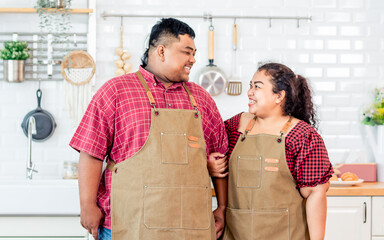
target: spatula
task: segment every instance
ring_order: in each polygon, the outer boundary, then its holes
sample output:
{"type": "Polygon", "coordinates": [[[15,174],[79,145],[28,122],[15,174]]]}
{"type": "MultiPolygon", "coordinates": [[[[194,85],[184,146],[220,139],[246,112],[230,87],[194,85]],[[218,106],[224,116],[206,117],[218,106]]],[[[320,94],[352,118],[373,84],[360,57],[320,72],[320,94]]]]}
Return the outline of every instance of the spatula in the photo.
{"type": "Polygon", "coordinates": [[[240,95],[242,92],[242,83],[240,79],[237,76],[236,70],[237,66],[237,27],[236,22],[234,22],[233,27],[233,56],[232,67],[231,76],[229,77],[229,81],[227,87],[227,95],[234,96],[240,95]]]}

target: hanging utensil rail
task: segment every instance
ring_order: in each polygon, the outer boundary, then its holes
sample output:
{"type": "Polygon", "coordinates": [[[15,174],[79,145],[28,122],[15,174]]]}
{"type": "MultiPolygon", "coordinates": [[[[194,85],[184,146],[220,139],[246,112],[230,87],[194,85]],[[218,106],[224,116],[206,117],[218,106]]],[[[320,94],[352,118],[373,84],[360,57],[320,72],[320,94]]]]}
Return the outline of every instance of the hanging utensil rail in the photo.
{"type": "Polygon", "coordinates": [[[123,18],[121,17],[134,18],[164,18],[168,17],[179,18],[202,18],[205,20],[211,20],[215,18],[226,19],[252,19],[269,20],[269,27],[271,27],[272,21],[273,20],[296,20],[297,22],[297,27],[300,27],[300,21],[304,20],[311,21],[312,21],[312,16],[276,16],[251,16],[243,15],[245,16],[237,15],[216,15],[208,14],[206,13],[201,16],[202,15],[154,15],[150,14],[146,15],[136,14],[120,14],[103,12],[101,15],[104,19],[111,17],[118,17],[123,18]]]}
{"type": "MultiPolygon", "coordinates": [[[[75,32],[59,34],[53,34],[54,37],[49,43],[47,34],[39,32],[20,32],[16,33],[12,32],[0,32],[0,46],[2,46],[5,41],[18,40],[27,42],[30,49],[29,53],[32,56],[25,61],[25,81],[63,81],[60,64],[62,59],[69,51],[78,50],[87,50],[87,33],[81,32],[75,32]],[[60,37],[69,36],[64,40],[62,42],[60,37]],[[46,73],[49,72],[50,76],[46,73]]],[[[3,81],[3,60],[0,60],[0,81],[3,81]]]]}

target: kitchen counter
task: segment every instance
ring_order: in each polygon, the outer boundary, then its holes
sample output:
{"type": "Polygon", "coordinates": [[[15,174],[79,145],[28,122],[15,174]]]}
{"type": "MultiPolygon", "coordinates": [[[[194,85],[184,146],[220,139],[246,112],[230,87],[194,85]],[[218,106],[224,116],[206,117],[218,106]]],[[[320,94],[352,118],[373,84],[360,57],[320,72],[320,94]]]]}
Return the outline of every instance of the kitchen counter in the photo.
{"type": "Polygon", "coordinates": [[[59,179],[39,180],[35,179],[31,180],[21,179],[0,179],[0,191],[4,197],[0,197],[0,216],[9,215],[67,215],[76,216],[80,215],[80,206],[77,180],[59,179]]]}
{"type": "Polygon", "coordinates": [[[327,196],[384,196],[384,182],[369,182],[365,183],[361,183],[357,185],[346,187],[333,187],[331,186],[327,193],[327,196]]]}
{"type": "MultiPolygon", "coordinates": [[[[365,183],[359,183],[361,184],[345,187],[339,187],[341,186],[335,187],[331,186],[327,193],[327,196],[384,196],[384,182],[369,182],[365,183]]],[[[215,196],[215,192],[213,188],[212,191],[212,195],[215,196]]]]}

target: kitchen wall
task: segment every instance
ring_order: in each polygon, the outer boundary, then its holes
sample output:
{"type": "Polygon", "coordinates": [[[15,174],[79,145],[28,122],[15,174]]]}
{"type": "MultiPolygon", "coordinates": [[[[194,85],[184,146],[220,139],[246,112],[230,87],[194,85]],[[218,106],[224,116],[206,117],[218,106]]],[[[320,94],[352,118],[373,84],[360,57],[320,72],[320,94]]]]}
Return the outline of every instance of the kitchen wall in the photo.
{"type": "MultiPolygon", "coordinates": [[[[113,49],[119,45],[120,18],[103,18],[99,15],[104,12],[113,13],[173,15],[202,15],[206,12],[215,15],[292,16],[312,16],[312,22],[301,21],[299,29],[295,20],[272,20],[270,28],[268,20],[246,19],[237,19],[239,39],[238,62],[238,72],[243,84],[243,94],[239,96],[230,96],[223,94],[214,97],[224,120],[241,111],[247,111],[247,93],[248,83],[260,62],[273,61],[281,62],[291,67],[297,73],[308,77],[313,88],[319,116],[321,122],[319,132],[323,135],[332,163],[363,161],[367,162],[372,160],[365,136],[364,128],[360,123],[360,109],[369,99],[370,90],[379,85],[383,85],[384,63],[384,2],[380,0],[263,0],[197,0],[193,1],[177,0],[169,0],[103,1],[99,0],[96,5],[97,27],[96,50],[97,68],[94,90],[98,89],[103,83],[114,76],[115,67],[113,63],[117,58],[113,49]]],[[[37,82],[26,82],[19,84],[11,84],[0,80],[0,176],[24,176],[24,171],[27,153],[27,140],[22,131],[20,124],[25,114],[36,107],[35,92],[38,86],[37,82]]],[[[76,161],[79,155],[67,146],[75,127],[64,108],[63,82],[44,82],[40,84],[43,91],[43,107],[54,115],[58,126],[53,136],[47,141],[40,143],[33,143],[33,158],[39,172],[36,177],[60,177],[62,162],[69,160],[76,161]]],[[[151,27],[158,19],[152,18],[125,18],[123,22],[124,26],[124,47],[132,56],[129,61],[133,66],[133,70],[138,69],[146,37],[151,27]]],[[[232,55],[231,50],[232,19],[214,19],[215,33],[215,63],[229,76],[231,72],[232,55]]],[[[207,64],[207,40],[209,23],[201,19],[182,18],[196,31],[197,61],[192,70],[191,80],[196,81],[199,70],[207,64]]],[[[35,15],[21,14],[0,14],[0,22],[8,22],[0,26],[1,32],[18,31],[38,31],[38,19],[35,15]]],[[[3,0],[1,7],[33,7],[35,1],[3,0]]],[[[87,27],[87,16],[72,16],[75,28],[82,29],[87,27]]],[[[73,7],[83,8],[87,6],[87,0],[78,0],[73,2],[73,7]]]]}

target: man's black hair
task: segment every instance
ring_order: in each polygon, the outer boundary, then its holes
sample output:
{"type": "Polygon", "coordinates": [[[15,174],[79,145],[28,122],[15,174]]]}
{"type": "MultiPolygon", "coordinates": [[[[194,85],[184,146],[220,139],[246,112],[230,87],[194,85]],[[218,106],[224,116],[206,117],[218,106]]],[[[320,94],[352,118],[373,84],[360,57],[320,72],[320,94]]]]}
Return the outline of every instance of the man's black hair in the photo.
{"type": "Polygon", "coordinates": [[[179,39],[179,35],[188,34],[193,40],[195,36],[194,30],[190,26],[183,22],[179,20],[172,18],[163,18],[152,27],[151,33],[149,39],[147,48],[141,59],[142,63],[142,68],[147,66],[149,50],[154,47],[156,48],[158,45],[163,44],[166,46],[169,42],[173,38],[179,39]]]}

